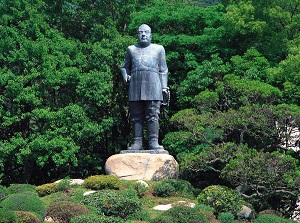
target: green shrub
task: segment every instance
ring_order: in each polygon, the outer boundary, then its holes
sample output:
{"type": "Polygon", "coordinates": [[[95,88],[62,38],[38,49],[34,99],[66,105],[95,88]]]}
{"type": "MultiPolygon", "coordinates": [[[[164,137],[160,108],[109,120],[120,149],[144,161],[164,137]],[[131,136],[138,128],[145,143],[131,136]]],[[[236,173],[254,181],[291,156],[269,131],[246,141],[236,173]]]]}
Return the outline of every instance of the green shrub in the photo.
{"type": "Polygon", "coordinates": [[[175,194],[173,195],[178,196],[185,197],[194,198],[194,193],[195,189],[191,184],[191,183],[185,180],[175,179],[166,179],[168,180],[163,180],[162,183],[168,183],[172,185],[175,189],[175,194]]]}
{"type": "Polygon", "coordinates": [[[28,184],[12,184],[7,188],[10,194],[23,193],[27,193],[36,194],[36,186],[28,184]]]}
{"type": "Polygon", "coordinates": [[[216,220],[216,218],[214,214],[215,211],[214,208],[210,207],[211,206],[200,204],[196,204],[198,205],[195,205],[194,209],[198,210],[200,213],[204,214],[207,219],[211,222],[215,222],[216,220]]]}
{"type": "Polygon", "coordinates": [[[114,217],[105,216],[101,215],[91,214],[85,214],[83,215],[77,216],[71,219],[71,223],[125,223],[125,222],[122,218],[114,217]]]}
{"type": "Polygon", "coordinates": [[[135,182],[133,185],[133,187],[137,193],[137,194],[139,197],[140,198],[144,197],[146,193],[149,189],[147,186],[139,182],[135,182]]]}
{"type": "Polygon", "coordinates": [[[90,214],[91,212],[90,210],[83,205],[74,202],[66,201],[63,201],[59,202],[55,202],[51,204],[47,207],[47,215],[49,216],[55,221],[66,223],[70,222],[70,220],[74,217],[84,214],[90,214]]]}
{"type": "Polygon", "coordinates": [[[9,192],[7,188],[1,185],[0,186],[0,202],[6,198],[8,196],[9,192]]]}
{"type": "Polygon", "coordinates": [[[66,191],[70,190],[71,186],[70,185],[71,181],[70,178],[66,178],[61,180],[59,180],[61,181],[57,183],[57,190],[60,191],[66,191]]]}
{"type": "Polygon", "coordinates": [[[119,189],[120,187],[120,181],[118,177],[117,176],[109,175],[94,175],[96,176],[91,176],[85,179],[83,185],[87,188],[94,190],[109,189],[119,189]]]}
{"type": "Polygon", "coordinates": [[[160,182],[159,182],[154,186],[152,194],[155,196],[160,197],[166,197],[173,196],[175,193],[175,188],[171,183],[162,181],[160,182]]]}
{"type": "Polygon", "coordinates": [[[45,213],[46,213],[44,204],[43,203],[38,196],[37,196],[30,194],[23,194],[17,193],[19,194],[13,194],[9,195],[6,199],[1,202],[0,205],[1,206],[8,209],[12,211],[26,211],[36,213],[38,216],[45,217],[45,213]]]}
{"type": "Polygon", "coordinates": [[[262,215],[257,218],[252,222],[255,223],[290,223],[295,222],[295,223],[297,222],[289,219],[285,219],[279,216],[267,214],[263,214],[265,215],[262,215]]]}
{"type": "Polygon", "coordinates": [[[36,187],[36,192],[37,192],[39,196],[45,196],[53,193],[58,192],[58,183],[46,183],[48,184],[44,184],[36,187]]]}
{"type": "Polygon", "coordinates": [[[221,222],[219,223],[235,223],[236,221],[234,219],[234,215],[232,213],[226,212],[222,212],[224,213],[220,213],[218,216],[218,220],[221,222]]]}
{"type": "Polygon", "coordinates": [[[104,190],[89,195],[84,198],[82,202],[83,204],[91,206],[97,209],[98,214],[103,214],[107,216],[121,217],[121,218],[125,219],[129,216],[141,210],[142,205],[140,201],[135,192],[129,191],[129,190],[117,192],[109,190],[104,190]]]}
{"type": "Polygon", "coordinates": [[[137,221],[149,222],[151,219],[150,215],[147,210],[142,210],[138,211],[134,213],[128,217],[128,220],[137,221]]]}
{"type": "Polygon", "coordinates": [[[172,223],[209,223],[208,219],[201,213],[197,210],[193,208],[185,206],[175,206],[168,210],[167,210],[158,217],[152,220],[151,223],[163,223],[167,222],[172,223]]]}
{"type": "Polygon", "coordinates": [[[224,186],[214,185],[212,186],[206,187],[198,196],[197,198],[199,203],[211,206],[215,209],[215,213],[228,212],[229,212],[235,215],[242,209],[242,205],[245,203],[241,196],[235,191],[231,189],[224,186]]]}
{"type": "Polygon", "coordinates": [[[34,213],[23,211],[15,211],[16,214],[18,218],[18,223],[41,223],[42,221],[42,219],[34,214],[34,213]]]}
{"type": "Polygon", "coordinates": [[[17,223],[17,216],[13,211],[3,208],[0,207],[0,223],[17,223]]]}

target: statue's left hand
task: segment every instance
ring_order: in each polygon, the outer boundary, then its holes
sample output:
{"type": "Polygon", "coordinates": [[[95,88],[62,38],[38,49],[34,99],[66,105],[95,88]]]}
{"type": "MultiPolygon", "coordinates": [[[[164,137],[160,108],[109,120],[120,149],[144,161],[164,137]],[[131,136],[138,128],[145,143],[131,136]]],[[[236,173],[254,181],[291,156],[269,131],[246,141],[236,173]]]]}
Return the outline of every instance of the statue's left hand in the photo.
{"type": "Polygon", "coordinates": [[[164,106],[168,106],[170,101],[170,92],[169,87],[165,88],[162,89],[163,99],[162,105],[164,106]]]}

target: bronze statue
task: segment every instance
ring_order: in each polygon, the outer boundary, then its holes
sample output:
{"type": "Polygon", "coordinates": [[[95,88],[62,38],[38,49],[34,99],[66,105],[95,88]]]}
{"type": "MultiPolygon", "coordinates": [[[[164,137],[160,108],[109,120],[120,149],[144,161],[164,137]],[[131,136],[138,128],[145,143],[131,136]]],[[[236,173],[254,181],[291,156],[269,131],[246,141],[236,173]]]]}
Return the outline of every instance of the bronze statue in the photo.
{"type": "Polygon", "coordinates": [[[145,119],[147,123],[148,137],[148,148],[151,150],[164,150],[163,146],[159,145],[158,141],[159,129],[159,123],[160,107],[164,98],[169,98],[168,77],[168,68],[166,63],[164,47],[160,45],[151,43],[152,34],[151,33],[151,29],[148,25],[144,24],[138,28],[138,44],[129,46],[127,50],[125,61],[121,68],[122,76],[125,83],[129,82],[129,106],[130,118],[132,125],[133,141],[132,145],[127,150],[138,150],[142,149],[143,142],[143,126],[145,119]]]}

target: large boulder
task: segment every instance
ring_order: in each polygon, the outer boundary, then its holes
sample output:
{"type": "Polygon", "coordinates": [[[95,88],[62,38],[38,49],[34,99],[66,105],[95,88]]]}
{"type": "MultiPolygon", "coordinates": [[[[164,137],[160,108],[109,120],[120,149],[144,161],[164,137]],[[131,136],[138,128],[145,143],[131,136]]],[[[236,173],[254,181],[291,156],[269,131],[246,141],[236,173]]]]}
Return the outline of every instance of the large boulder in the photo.
{"type": "Polygon", "coordinates": [[[177,161],[175,160],[173,156],[166,154],[161,154],[139,153],[127,153],[123,154],[117,154],[112,156],[108,158],[105,164],[105,170],[107,175],[117,175],[120,179],[129,180],[154,180],[173,179],[178,177],[179,170],[177,161]]]}

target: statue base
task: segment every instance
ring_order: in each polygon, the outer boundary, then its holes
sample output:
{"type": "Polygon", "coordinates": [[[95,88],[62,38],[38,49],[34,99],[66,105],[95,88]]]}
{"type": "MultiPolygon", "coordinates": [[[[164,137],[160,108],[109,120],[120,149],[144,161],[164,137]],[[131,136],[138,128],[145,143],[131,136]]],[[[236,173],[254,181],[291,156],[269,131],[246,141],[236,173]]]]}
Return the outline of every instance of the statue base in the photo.
{"type": "Polygon", "coordinates": [[[168,154],[170,153],[166,150],[122,150],[121,149],[120,154],[137,153],[143,153],[158,154],[168,154]]]}
{"type": "MultiPolygon", "coordinates": [[[[148,152],[151,150],[136,150],[139,152],[132,152],[135,150],[124,150],[125,152],[118,154],[112,156],[108,158],[105,164],[105,171],[107,175],[114,175],[119,177],[119,179],[126,180],[154,180],[175,179],[178,177],[179,171],[179,166],[177,162],[174,157],[168,154],[155,154],[148,152]]],[[[163,151],[169,153],[164,150],[160,150],[161,153],[163,151]]]]}

